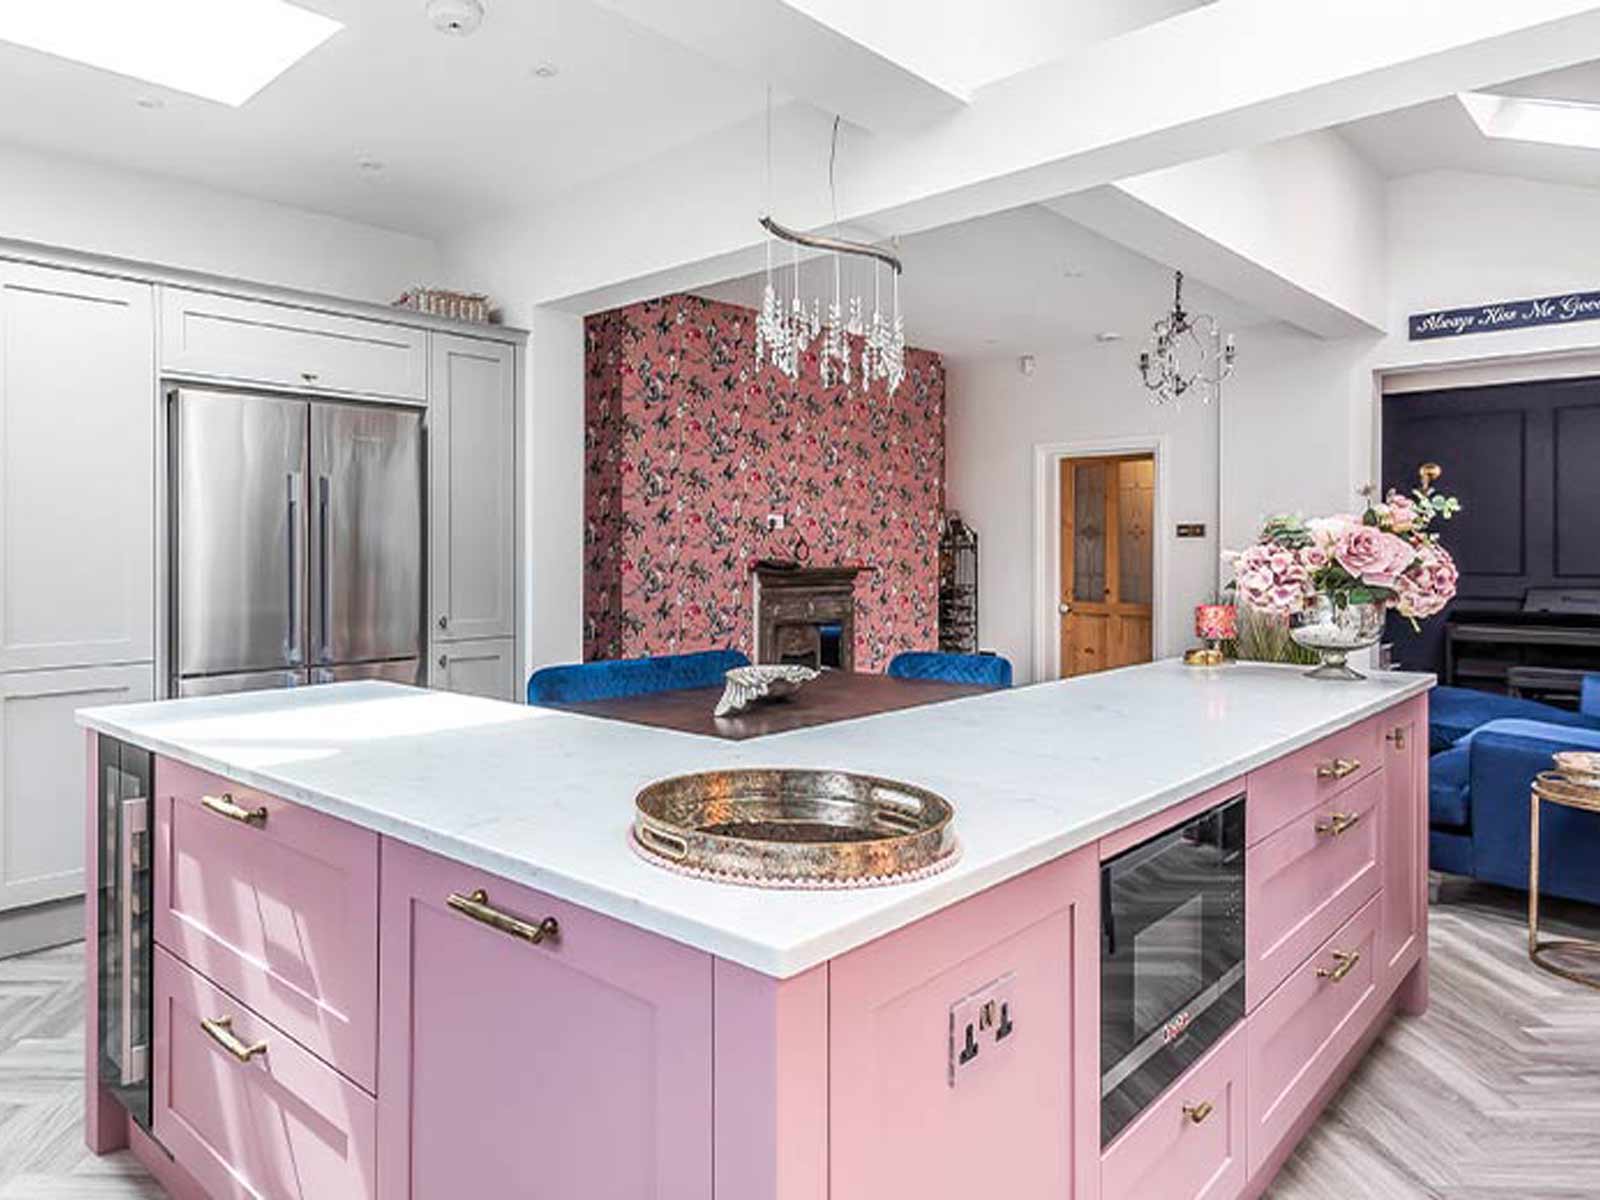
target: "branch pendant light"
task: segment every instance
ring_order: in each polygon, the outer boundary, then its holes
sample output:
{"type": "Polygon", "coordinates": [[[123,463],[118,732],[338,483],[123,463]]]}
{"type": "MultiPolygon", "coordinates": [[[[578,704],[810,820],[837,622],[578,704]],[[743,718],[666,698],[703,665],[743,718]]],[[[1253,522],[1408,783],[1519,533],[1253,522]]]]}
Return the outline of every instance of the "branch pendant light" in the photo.
{"type": "Polygon", "coordinates": [[[1173,310],[1155,323],[1148,346],[1140,355],[1138,363],[1143,382],[1155,404],[1179,403],[1191,393],[1197,394],[1203,403],[1210,403],[1217,394],[1221,383],[1232,374],[1236,356],[1235,341],[1232,333],[1223,338],[1217,320],[1208,314],[1191,314],[1184,309],[1182,299],[1183,273],[1176,272],[1173,310]]]}
{"type": "MultiPolygon", "coordinates": [[[[800,232],[781,224],[771,216],[772,165],[772,112],[769,88],[766,133],[768,210],[758,220],[767,235],[765,282],[762,304],[755,326],[755,348],[758,365],[765,362],[797,382],[814,348],[821,384],[865,391],[876,381],[884,381],[890,394],[897,391],[905,375],[905,335],[899,297],[899,277],[904,267],[896,255],[872,244],[800,232]],[[800,247],[821,251],[832,260],[832,296],[824,312],[821,298],[813,295],[807,303],[801,295],[800,247]],[[870,316],[861,293],[845,294],[845,262],[866,259],[872,263],[873,278],[870,316]],[[784,290],[773,259],[777,242],[790,244],[789,286],[784,290]],[[882,276],[884,267],[890,272],[889,307],[885,312],[882,276]]],[[[834,118],[829,165],[829,185],[835,234],[838,228],[835,176],[840,119],[834,118]]]]}

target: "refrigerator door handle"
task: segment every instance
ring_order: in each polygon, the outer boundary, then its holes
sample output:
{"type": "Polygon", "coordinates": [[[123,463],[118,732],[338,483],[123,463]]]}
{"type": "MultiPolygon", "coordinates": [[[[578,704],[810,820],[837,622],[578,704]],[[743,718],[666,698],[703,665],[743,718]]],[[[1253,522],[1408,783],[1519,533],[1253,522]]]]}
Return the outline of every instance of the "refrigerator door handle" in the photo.
{"type": "Polygon", "coordinates": [[[302,582],[298,557],[300,473],[291,471],[286,477],[287,482],[288,592],[288,614],[286,640],[286,659],[291,664],[300,662],[300,637],[301,619],[300,606],[302,582]]]}
{"type": "Polygon", "coordinates": [[[320,618],[319,623],[320,661],[326,662],[330,655],[330,630],[332,614],[332,584],[329,571],[330,503],[330,478],[326,475],[318,475],[318,570],[320,618]]]}

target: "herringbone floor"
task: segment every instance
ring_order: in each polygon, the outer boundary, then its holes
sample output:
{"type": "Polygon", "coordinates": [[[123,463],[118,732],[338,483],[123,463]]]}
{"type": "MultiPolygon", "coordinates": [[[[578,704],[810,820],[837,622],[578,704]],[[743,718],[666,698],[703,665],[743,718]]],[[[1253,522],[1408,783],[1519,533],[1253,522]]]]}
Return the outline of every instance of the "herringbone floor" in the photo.
{"type": "MultiPolygon", "coordinates": [[[[1600,993],[1545,975],[1527,963],[1520,896],[1473,887],[1453,894],[1432,912],[1432,1005],[1425,1018],[1394,1022],[1278,1178],[1270,1200],[1593,1200],[1600,1195],[1600,993]]],[[[100,1200],[161,1197],[161,1191],[124,1155],[95,1160],[81,1141],[82,947],[72,946],[0,962],[0,1200],[100,1200]]],[[[1567,908],[1564,915],[1593,927],[1597,914],[1593,909],[1567,908]]]]}

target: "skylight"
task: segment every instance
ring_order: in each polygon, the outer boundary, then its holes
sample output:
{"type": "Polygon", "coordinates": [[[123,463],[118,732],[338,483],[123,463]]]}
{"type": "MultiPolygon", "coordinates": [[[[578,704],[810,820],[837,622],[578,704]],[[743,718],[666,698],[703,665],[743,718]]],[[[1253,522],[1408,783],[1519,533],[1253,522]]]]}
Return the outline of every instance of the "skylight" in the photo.
{"type": "Polygon", "coordinates": [[[342,28],[341,22],[282,0],[0,0],[0,40],[222,103],[238,107],[342,28]]]}
{"type": "Polygon", "coordinates": [[[1600,103],[1583,101],[1497,95],[1488,93],[1460,93],[1458,99],[1484,135],[1493,138],[1581,148],[1600,149],[1600,103]]]}

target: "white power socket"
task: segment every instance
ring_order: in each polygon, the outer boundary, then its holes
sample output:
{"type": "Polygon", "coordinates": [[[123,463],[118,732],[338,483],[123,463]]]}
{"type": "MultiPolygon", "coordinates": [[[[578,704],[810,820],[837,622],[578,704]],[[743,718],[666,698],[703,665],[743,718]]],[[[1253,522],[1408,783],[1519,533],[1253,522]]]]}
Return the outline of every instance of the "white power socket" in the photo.
{"type": "Polygon", "coordinates": [[[766,518],[766,529],[769,531],[776,531],[784,529],[787,523],[785,514],[781,513],[769,513],[766,518]]]}

